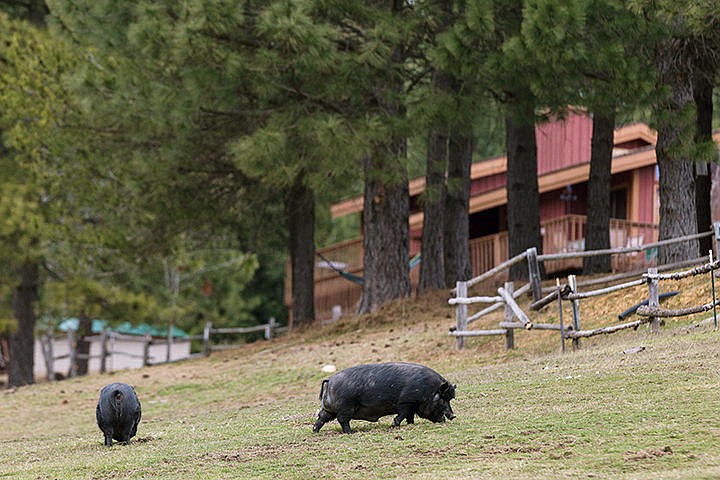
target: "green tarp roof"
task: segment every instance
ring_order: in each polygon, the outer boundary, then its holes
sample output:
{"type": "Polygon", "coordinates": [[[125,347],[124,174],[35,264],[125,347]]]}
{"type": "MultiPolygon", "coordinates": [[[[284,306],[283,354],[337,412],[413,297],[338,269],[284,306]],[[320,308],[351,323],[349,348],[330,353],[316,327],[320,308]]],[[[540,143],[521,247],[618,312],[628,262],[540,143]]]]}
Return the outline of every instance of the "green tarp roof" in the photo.
{"type": "MultiPolygon", "coordinates": [[[[149,335],[153,337],[167,337],[167,328],[157,327],[146,324],[133,325],[129,322],[125,322],[113,328],[110,328],[107,320],[95,319],[92,322],[92,332],[97,334],[101,333],[104,328],[117,333],[129,335],[135,335],[142,336],[149,335]]],[[[79,319],[75,318],[67,318],[59,325],[59,329],[63,331],[73,330],[77,330],[79,323],[79,319]]],[[[189,337],[187,333],[173,325],[173,338],[184,338],[189,337]]]]}

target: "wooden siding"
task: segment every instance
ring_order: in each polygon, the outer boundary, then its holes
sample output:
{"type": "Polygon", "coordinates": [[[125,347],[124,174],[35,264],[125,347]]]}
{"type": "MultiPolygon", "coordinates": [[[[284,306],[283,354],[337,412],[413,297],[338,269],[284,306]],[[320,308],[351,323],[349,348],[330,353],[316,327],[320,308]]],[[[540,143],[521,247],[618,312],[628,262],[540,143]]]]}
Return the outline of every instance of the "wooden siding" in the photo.
{"type": "Polygon", "coordinates": [[[500,188],[504,188],[506,184],[506,175],[504,172],[485,177],[478,178],[471,181],[470,194],[472,196],[485,192],[500,188]]]}
{"type": "Polygon", "coordinates": [[[658,183],[655,166],[649,166],[638,170],[639,179],[638,184],[638,206],[636,219],[638,222],[653,223],[660,205],[655,204],[656,199],[655,191],[658,187],[658,183]]]}
{"type": "Polygon", "coordinates": [[[576,165],[590,162],[591,152],[592,119],[584,114],[570,113],[566,119],[545,124],[539,125],[536,129],[537,152],[538,158],[538,174],[541,175],[576,165]]]}

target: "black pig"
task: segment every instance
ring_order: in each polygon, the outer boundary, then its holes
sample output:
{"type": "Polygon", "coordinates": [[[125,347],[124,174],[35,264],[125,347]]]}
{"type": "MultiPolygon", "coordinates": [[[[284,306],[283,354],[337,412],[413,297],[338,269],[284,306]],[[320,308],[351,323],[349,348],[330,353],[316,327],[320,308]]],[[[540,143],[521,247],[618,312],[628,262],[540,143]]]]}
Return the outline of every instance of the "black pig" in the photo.
{"type": "Polygon", "coordinates": [[[127,444],[136,433],[138,424],[141,418],[141,405],[132,386],[124,383],[111,383],[101,390],[96,410],[96,418],[98,426],[104,434],[105,446],[112,446],[112,439],[127,444]]]}
{"type": "Polygon", "coordinates": [[[381,363],[360,365],[348,368],[335,374],[322,382],[320,396],[322,405],[312,431],[318,433],[324,424],[337,418],[344,433],[352,433],[349,421],[355,419],[377,422],[380,417],[395,414],[394,425],[398,427],[404,418],[411,425],[415,415],[436,422],[443,422],[447,419],[456,418],[449,403],[455,396],[455,385],[451,384],[435,371],[425,366],[408,363],[381,363]]]}

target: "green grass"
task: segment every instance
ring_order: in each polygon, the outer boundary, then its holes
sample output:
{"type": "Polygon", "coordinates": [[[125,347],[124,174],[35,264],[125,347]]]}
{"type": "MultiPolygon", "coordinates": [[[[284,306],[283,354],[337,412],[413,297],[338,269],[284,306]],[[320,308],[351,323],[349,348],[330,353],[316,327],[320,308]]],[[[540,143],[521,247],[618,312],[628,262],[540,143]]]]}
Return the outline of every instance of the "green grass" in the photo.
{"type": "MultiPolygon", "coordinates": [[[[687,331],[685,323],[669,322],[657,336],[642,329],[584,341],[581,351],[560,354],[557,336],[531,332],[516,334],[516,352],[502,352],[503,338],[472,339],[465,351],[455,351],[454,340],[445,335],[449,321],[446,309],[425,318],[406,304],[400,313],[387,312],[373,318],[357,319],[214,355],[207,359],[32,386],[0,393],[0,478],[56,479],[147,478],[265,478],[269,479],[468,478],[645,478],[692,479],[720,477],[720,416],[717,412],[720,334],[705,326],[687,331]],[[381,360],[408,360],[429,364],[457,385],[456,420],[438,425],[419,418],[414,425],[391,426],[392,416],[375,423],[352,421],[354,435],[343,435],[337,422],[326,424],[318,435],[311,432],[317,409],[322,365],[334,362],[340,369],[357,363],[381,360]],[[104,447],[93,416],[99,388],[115,380],[135,385],[144,410],[137,437],[127,446],[104,447]],[[627,355],[623,351],[639,345],[646,347],[642,352],[627,355]]],[[[604,308],[586,303],[582,308],[585,314],[604,308]]]]}

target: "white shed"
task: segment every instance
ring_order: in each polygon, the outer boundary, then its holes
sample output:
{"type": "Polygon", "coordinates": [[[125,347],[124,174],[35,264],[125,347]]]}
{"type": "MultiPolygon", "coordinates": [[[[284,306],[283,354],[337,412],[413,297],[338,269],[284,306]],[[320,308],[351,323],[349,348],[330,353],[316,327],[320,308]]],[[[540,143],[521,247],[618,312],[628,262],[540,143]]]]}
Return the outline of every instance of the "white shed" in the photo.
{"type": "MultiPolygon", "coordinates": [[[[93,320],[92,330],[94,335],[90,339],[90,357],[88,367],[90,373],[101,372],[103,329],[106,333],[107,353],[105,360],[106,371],[113,371],[143,367],[146,355],[149,364],[166,362],[168,355],[167,335],[159,329],[146,325],[132,326],[129,322],[111,330],[103,320],[93,320]]],[[[48,344],[47,339],[36,339],[34,358],[34,371],[36,378],[46,377],[48,369],[45,355],[49,350],[54,358],[53,371],[65,376],[69,374],[71,358],[71,345],[79,320],[70,318],[61,323],[60,330],[68,334],[53,336],[48,344]]],[[[190,340],[185,332],[175,328],[170,353],[170,361],[181,360],[190,356],[190,340]]]]}

